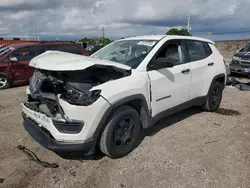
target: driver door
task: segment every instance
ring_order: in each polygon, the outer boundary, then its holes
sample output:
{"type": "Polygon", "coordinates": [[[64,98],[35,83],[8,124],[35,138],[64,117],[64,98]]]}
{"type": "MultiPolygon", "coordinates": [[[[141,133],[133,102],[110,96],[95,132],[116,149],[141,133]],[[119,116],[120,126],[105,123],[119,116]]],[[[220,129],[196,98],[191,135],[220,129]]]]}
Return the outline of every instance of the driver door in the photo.
{"type": "MultiPolygon", "coordinates": [[[[185,44],[183,40],[174,40],[172,41],[167,41],[159,50],[155,55],[152,60],[159,58],[164,58],[169,59],[174,62],[174,66],[170,68],[163,68],[156,70],[148,70],[148,74],[151,84],[151,101],[152,115],[153,117],[158,114],[166,110],[179,105],[189,100],[189,96],[191,83],[191,78],[190,65],[187,61],[186,51],[185,44]]],[[[152,63],[152,61],[148,64],[152,63]]]]}
{"type": "Polygon", "coordinates": [[[28,82],[30,77],[32,76],[34,69],[34,68],[29,66],[29,64],[30,60],[36,56],[35,47],[25,47],[27,48],[22,48],[17,50],[10,55],[10,64],[11,70],[14,76],[16,82],[28,82]],[[11,59],[15,59],[14,61],[12,60],[11,62],[11,59]]]}

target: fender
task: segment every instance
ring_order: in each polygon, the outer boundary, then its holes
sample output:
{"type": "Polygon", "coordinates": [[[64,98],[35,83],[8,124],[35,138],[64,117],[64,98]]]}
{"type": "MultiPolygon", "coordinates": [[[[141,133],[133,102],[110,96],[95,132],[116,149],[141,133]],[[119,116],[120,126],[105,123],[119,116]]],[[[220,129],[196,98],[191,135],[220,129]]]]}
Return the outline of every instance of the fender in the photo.
{"type": "Polygon", "coordinates": [[[0,75],[3,75],[8,77],[9,79],[9,77],[6,73],[2,72],[0,72],[0,75]]]}
{"type": "Polygon", "coordinates": [[[151,118],[149,109],[147,103],[146,99],[145,99],[144,95],[140,94],[135,94],[137,95],[128,96],[119,100],[111,105],[106,111],[100,121],[94,133],[93,138],[95,140],[96,144],[98,140],[107,123],[107,122],[115,109],[120,106],[124,104],[126,104],[130,102],[138,99],[142,101],[140,112],[143,129],[149,126],[150,118],[151,118]]]}
{"type": "Polygon", "coordinates": [[[210,84],[209,90],[208,89],[207,95],[209,91],[214,81],[218,79],[219,78],[223,78],[224,79],[223,88],[224,90],[226,82],[226,78],[225,74],[221,73],[223,74],[219,74],[214,77],[210,84]]]}

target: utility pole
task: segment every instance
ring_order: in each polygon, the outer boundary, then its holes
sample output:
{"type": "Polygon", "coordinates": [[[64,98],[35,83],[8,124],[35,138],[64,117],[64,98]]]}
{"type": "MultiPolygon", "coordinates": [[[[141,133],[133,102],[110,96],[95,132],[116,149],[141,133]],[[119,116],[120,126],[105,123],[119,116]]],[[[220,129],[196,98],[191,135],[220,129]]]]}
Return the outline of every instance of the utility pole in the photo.
{"type": "Polygon", "coordinates": [[[36,27],[35,20],[35,16],[33,16],[33,28],[34,40],[38,39],[36,37],[36,27]]]}
{"type": "Polygon", "coordinates": [[[104,34],[104,27],[103,25],[102,31],[103,43],[103,45],[105,45],[104,34]]]}
{"type": "Polygon", "coordinates": [[[189,13],[188,20],[188,22],[187,29],[189,33],[191,29],[191,14],[189,13]]]}
{"type": "Polygon", "coordinates": [[[58,33],[56,29],[56,41],[59,41],[58,33]]]}

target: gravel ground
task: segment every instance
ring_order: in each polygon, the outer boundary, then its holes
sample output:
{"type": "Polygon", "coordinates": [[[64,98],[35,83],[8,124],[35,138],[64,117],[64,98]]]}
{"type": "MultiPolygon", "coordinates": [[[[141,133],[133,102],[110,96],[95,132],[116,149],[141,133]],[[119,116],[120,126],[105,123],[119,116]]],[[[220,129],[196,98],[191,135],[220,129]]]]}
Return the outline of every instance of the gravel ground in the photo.
{"type": "Polygon", "coordinates": [[[88,159],[79,160],[79,158],[63,159],[52,152],[45,149],[35,142],[25,131],[22,125],[22,119],[20,113],[20,102],[25,100],[25,87],[19,87],[0,92],[0,167],[0,188],[38,188],[42,187],[51,188],[77,188],[100,187],[115,188],[119,187],[142,188],[161,187],[179,188],[186,187],[191,188],[195,187],[200,188],[250,188],[250,96],[250,92],[246,92],[231,88],[225,88],[222,105],[218,113],[209,113],[201,111],[199,108],[192,108],[162,120],[152,128],[145,131],[145,137],[141,144],[129,155],[121,159],[115,160],[105,157],[96,155],[88,159]],[[60,168],[54,169],[45,168],[34,162],[29,160],[27,156],[15,147],[20,144],[25,146],[30,150],[34,151],[41,160],[49,162],[57,162],[60,168]]]}

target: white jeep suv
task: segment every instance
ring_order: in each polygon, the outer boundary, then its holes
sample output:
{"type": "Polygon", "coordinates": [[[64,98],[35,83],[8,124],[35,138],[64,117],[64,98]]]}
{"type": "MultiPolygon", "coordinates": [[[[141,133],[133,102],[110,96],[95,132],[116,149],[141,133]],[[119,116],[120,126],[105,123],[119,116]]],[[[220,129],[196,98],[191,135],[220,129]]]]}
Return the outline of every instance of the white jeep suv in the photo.
{"type": "Polygon", "coordinates": [[[141,130],[153,126],[155,122],[165,116],[195,105],[201,106],[208,111],[215,111],[219,108],[226,79],[226,70],[223,58],[210,40],[195,37],[177,36],[165,36],[153,35],[128,38],[116,41],[103,48],[89,57],[56,51],[48,51],[32,59],[29,65],[36,68],[27,89],[28,101],[22,104],[22,113],[24,120],[24,127],[31,136],[44,147],[57,153],[79,151],[87,155],[91,154],[98,148],[105,154],[113,158],[123,157],[135,148],[139,139],[141,130]],[[120,49],[125,50],[123,58],[118,60],[110,55],[120,49]],[[109,59],[106,58],[109,53],[109,59]]]}

